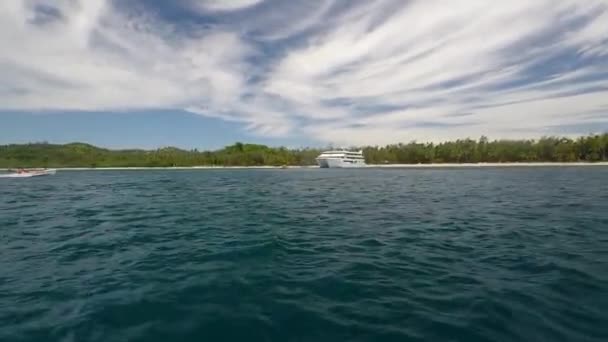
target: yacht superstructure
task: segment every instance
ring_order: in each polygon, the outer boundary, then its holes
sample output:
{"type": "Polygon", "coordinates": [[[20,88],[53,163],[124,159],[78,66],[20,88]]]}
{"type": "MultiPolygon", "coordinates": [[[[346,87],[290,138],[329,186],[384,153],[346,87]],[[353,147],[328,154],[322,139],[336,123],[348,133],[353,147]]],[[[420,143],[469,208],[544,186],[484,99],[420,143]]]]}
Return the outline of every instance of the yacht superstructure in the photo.
{"type": "Polygon", "coordinates": [[[350,168],[361,167],[366,166],[362,151],[358,151],[336,150],[331,151],[326,151],[324,152],[316,158],[319,167],[324,168],[350,168]]]}

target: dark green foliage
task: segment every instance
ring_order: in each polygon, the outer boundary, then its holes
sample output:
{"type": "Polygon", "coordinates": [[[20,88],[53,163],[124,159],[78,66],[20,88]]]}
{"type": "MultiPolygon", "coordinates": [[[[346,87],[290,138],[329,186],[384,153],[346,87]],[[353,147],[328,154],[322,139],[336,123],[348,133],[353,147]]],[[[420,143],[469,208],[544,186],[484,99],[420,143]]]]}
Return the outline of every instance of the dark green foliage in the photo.
{"type": "Polygon", "coordinates": [[[490,141],[483,135],[478,141],[467,139],[437,144],[422,144],[414,142],[407,144],[399,144],[382,147],[369,147],[364,149],[365,156],[368,162],[373,164],[394,163],[468,163],[491,162],[547,162],[608,161],[608,133],[600,135],[593,135],[579,138],[575,140],[567,138],[555,137],[544,137],[538,140],[500,140],[490,141]]]}
{"type": "MultiPolygon", "coordinates": [[[[238,143],[216,151],[184,150],[168,147],[151,151],[145,150],[109,150],[82,143],[59,145],[44,143],[38,143],[0,146],[0,168],[28,167],[142,167],[201,166],[207,165],[212,166],[314,165],[316,156],[321,153],[322,149],[298,149],[274,148],[262,145],[238,143]]],[[[369,164],[404,163],[466,163],[489,162],[543,162],[608,161],[608,134],[601,134],[574,139],[555,137],[544,137],[538,140],[500,140],[490,141],[485,137],[481,137],[478,141],[467,139],[437,144],[412,142],[408,144],[398,144],[381,147],[363,147],[365,158],[369,164]]]]}
{"type": "Polygon", "coordinates": [[[208,151],[200,152],[196,150],[188,151],[170,147],[163,148],[151,151],[145,150],[111,150],[100,148],[86,144],[76,143],[61,145],[42,143],[34,143],[32,144],[8,145],[0,146],[0,167],[5,168],[28,167],[159,167],[212,165],[217,166],[310,165],[315,164],[315,157],[319,154],[320,150],[307,149],[291,150],[284,148],[272,148],[262,145],[237,143],[217,151],[208,151]]]}

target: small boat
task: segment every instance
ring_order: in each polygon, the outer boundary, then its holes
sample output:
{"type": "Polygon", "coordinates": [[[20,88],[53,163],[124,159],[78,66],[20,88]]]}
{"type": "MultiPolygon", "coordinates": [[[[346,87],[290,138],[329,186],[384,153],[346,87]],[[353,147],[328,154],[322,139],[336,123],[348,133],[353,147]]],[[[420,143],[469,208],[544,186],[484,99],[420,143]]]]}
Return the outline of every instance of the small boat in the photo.
{"type": "Polygon", "coordinates": [[[34,169],[30,170],[24,169],[20,169],[16,170],[12,170],[11,169],[12,173],[0,175],[1,178],[26,178],[40,176],[53,175],[57,172],[56,171],[55,169],[34,169]]]}

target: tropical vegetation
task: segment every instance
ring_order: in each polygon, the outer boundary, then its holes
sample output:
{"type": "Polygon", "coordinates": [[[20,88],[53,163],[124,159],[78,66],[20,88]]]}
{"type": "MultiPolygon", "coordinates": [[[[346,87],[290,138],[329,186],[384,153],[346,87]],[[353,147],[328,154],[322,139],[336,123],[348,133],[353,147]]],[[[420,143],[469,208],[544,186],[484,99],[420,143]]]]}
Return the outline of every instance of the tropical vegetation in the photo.
{"type": "MultiPolygon", "coordinates": [[[[283,147],[269,147],[264,145],[237,143],[215,151],[186,150],[170,147],[153,150],[128,149],[122,150],[112,150],[83,143],[58,144],[39,143],[0,145],[0,168],[35,167],[140,167],[201,166],[220,166],[311,165],[315,164],[315,158],[323,149],[312,148],[290,149],[283,147]]],[[[598,135],[590,135],[574,139],[562,137],[546,137],[536,140],[490,140],[484,136],[477,140],[465,139],[434,144],[414,142],[381,146],[362,147],[367,163],[372,164],[391,164],[507,162],[589,162],[608,161],[608,133],[598,135]]]]}

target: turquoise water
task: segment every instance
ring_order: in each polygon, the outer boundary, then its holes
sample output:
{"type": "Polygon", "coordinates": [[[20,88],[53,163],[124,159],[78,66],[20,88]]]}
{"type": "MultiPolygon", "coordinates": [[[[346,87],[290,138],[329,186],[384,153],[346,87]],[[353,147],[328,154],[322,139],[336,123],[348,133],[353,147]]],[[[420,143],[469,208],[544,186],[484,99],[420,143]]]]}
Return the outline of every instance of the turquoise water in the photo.
{"type": "Polygon", "coordinates": [[[608,167],[555,168],[386,170],[255,170],[60,172],[55,176],[24,179],[0,179],[0,341],[513,341],[608,341],[608,167]]]}

